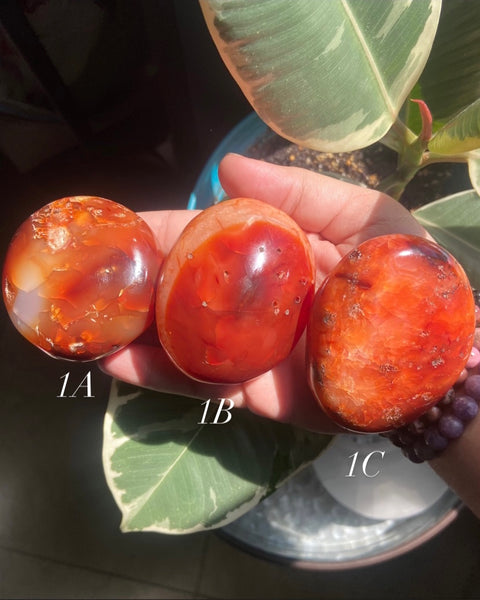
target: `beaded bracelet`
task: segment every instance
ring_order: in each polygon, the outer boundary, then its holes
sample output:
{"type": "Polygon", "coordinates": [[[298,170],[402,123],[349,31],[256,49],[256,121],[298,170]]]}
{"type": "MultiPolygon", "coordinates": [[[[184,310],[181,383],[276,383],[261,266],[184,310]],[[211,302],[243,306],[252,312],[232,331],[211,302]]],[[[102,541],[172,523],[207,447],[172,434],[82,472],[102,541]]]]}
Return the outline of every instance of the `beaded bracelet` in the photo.
{"type": "Polygon", "coordinates": [[[465,368],[456,383],[437,404],[412,423],[382,434],[395,445],[401,448],[404,455],[411,461],[415,463],[421,463],[437,457],[445,450],[449,442],[459,438],[463,433],[466,426],[479,412],[480,394],[480,290],[474,291],[475,303],[476,327],[473,347],[465,368]]]}

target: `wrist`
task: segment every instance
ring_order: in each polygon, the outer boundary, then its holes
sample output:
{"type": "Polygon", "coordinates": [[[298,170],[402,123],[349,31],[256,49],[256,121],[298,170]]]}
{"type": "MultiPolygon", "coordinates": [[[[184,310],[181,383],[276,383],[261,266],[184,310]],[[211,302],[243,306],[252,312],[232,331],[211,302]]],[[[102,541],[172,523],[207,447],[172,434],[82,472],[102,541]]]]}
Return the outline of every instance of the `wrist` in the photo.
{"type": "Polygon", "coordinates": [[[428,462],[433,469],[462,500],[479,519],[480,517],[480,479],[478,475],[480,450],[480,417],[476,417],[470,424],[460,438],[454,441],[436,458],[428,462]]]}

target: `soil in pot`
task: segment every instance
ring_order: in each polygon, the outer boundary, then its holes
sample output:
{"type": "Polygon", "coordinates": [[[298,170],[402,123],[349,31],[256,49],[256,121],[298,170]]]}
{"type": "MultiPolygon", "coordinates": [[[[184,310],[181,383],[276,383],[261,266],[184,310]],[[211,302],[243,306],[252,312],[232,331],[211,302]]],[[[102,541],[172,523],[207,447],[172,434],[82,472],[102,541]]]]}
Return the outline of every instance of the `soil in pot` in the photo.
{"type": "MultiPolygon", "coordinates": [[[[258,140],[251,148],[248,154],[252,157],[262,159],[275,164],[302,167],[316,172],[330,173],[370,188],[377,188],[382,181],[396,169],[397,153],[379,143],[348,153],[321,152],[309,149],[290,142],[272,132],[270,132],[258,140]]],[[[468,170],[466,164],[442,163],[428,166],[418,172],[414,179],[407,186],[401,198],[401,203],[407,208],[411,210],[453,193],[471,187],[468,176],[468,170]]]]}

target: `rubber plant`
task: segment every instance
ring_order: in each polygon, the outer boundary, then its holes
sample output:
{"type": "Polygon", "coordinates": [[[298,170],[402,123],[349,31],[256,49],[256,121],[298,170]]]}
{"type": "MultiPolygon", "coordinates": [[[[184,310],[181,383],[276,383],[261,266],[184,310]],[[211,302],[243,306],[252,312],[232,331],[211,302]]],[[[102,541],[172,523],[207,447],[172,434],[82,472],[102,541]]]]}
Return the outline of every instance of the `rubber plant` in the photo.
{"type": "MultiPolygon", "coordinates": [[[[379,141],[398,152],[397,170],[381,183],[381,188],[397,198],[419,170],[434,162],[467,162],[473,188],[426,205],[414,212],[417,219],[462,262],[474,286],[480,287],[480,32],[480,3],[460,0],[381,0],[200,0],[207,26],[226,65],[261,119],[280,135],[300,145],[321,151],[340,152],[362,148],[379,141]]],[[[106,478],[123,516],[121,527],[125,531],[147,530],[168,533],[187,533],[221,526],[244,514],[280,485],[287,478],[316,458],[330,440],[328,436],[316,435],[233,409],[214,424],[216,415],[207,417],[209,404],[193,398],[174,398],[114,382],[105,421],[103,458],[106,478]]]]}

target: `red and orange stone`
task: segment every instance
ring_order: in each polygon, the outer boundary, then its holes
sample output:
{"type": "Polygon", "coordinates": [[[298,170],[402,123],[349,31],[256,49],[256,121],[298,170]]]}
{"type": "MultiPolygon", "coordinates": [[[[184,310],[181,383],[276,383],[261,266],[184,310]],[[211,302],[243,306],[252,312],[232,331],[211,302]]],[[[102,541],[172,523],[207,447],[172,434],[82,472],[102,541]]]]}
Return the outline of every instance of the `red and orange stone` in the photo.
{"type": "Polygon", "coordinates": [[[315,270],[312,250],[306,235],[285,212],[257,200],[239,198],[225,201],[204,210],[189,223],[163,264],[157,293],[156,320],[161,343],[178,368],[191,377],[200,381],[232,383],[248,380],[268,370],[289,355],[305,328],[314,292],[315,270]]]}
{"type": "Polygon", "coordinates": [[[383,236],[366,241],[343,258],[326,279],[316,294],[307,331],[307,359],[309,383],[322,408],[336,422],[350,430],[364,432],[382,432],[401,426],[414,420],[440,399],[457,380],[471,352],[475,328],[475,309],[473,295],[467,278],[462,268],[450,254],[436,244],[420,237],[396,234],[383,236]]]}
{"type": "Polygon", "coordinates": [[[153,234],[147,224],[135,213],[122,205],[107,199],[89,196],[75,196],[53,201],[34,213],[19,227],[9,246],[3,272],[3,297],[9,315],[16,328],[27,340],[53,357],[72,360],[92,360],[108,355],[129,343],[144,331],[153,320],[155,286],[161,260],[153,234]]]}

